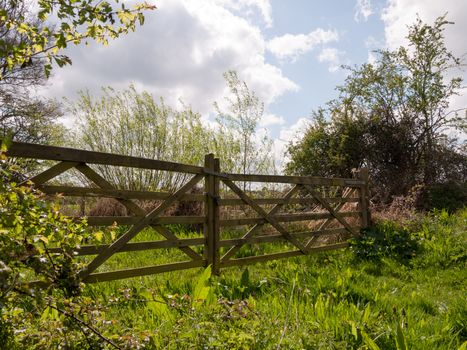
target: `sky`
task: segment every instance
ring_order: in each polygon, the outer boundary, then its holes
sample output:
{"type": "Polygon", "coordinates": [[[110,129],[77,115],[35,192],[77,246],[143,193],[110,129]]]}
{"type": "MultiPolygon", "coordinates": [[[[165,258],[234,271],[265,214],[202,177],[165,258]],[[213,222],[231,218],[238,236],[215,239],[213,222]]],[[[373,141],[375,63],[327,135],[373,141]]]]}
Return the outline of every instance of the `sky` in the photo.
{"type": "MultiPolygon", "coordinates": [[[[446,31],[446,46],[458,56],[467,54],[465,35],[467,31],[467,0],[216,0],[147,0],[157,6],[157,10],[146,13],[146,23],[134,32],[113,41],[106,47],[95,44],[72,47],[67,52],[74,64],[55,71],[44,94],[59,99],[76,99],[78,90],[87,89],[98,96],[101,86],[110,86],[123,90],[133,83],[140,91],[145,90],[157,97],[161,96],[172,106],[179,106],[181,101],[203,115],[206,120],[213,120],[213,101],[223,102],[228,92],[222,75],[229,70],[237,70],[239,77],[265,102],[265,112],[259,128],[274,138],[274,150],[277,158],[282,159],[287,144],[304,131],[313,111],[337,95],[335,87],[345,82],[346,72],[340,65],[359,65],[374,59],[373,50],[383,48],[393,49],[404,44],[408,26],[418,17],[431,24],[437,16],[447,13],[447,19],[454,22],[446,31]]],[[[451,108],[467,108],[467,92],[452,99],[451,108]]],[[[65,123],[70,127],[74,121],[69,119],[65,123]]],[[[467,77],[465,71],[454,73],[467,77]]]]}

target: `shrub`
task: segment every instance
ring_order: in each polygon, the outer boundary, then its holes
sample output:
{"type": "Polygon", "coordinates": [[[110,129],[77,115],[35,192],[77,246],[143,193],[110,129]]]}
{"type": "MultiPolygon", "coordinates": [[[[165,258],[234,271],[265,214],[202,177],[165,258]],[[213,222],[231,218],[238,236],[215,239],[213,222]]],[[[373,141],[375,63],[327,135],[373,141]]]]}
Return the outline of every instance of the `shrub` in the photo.
{"type": "Polygon", "coordinates": [[[407,260],[415,256],[419,246],[418,241],[410,233],[408,229],[389,221],[385,221],[363,230],[361,236],[354,238],[350,240],[352,249],[356,257],[361,260],[366,260],[379,261],[381,258],[386,257],[402,260],[407,260]]]}
{"type": "Polygon", "coordinates": [[[84,265],[76,259],[74,252],[82,241],[97,242],[97,237],[102,236],[102,232],[93,233],[88,230],[84,221],[78,222],[60,214],[57,206],[44,201],[43,195],[30,186],[19,186],[12,179],[11,165],[7,163],[4,153],[0,152],[0,231],[0,347],[9,349],[44,348],[91,349],[102,348],[102,344],[112,342],[97,331],[95,325],[104,321],[100,308],[91,298],[81,296],[82,284],[78,276],[84,265]]]}
{"type": "Polygon", "coordinates": [[[417,199],[416,206],[419,210],[445,209],[451,214],[467,205],[467,183],[461,183],[450,182],[443,184],[439,184],[423,187],[417,199]]]}

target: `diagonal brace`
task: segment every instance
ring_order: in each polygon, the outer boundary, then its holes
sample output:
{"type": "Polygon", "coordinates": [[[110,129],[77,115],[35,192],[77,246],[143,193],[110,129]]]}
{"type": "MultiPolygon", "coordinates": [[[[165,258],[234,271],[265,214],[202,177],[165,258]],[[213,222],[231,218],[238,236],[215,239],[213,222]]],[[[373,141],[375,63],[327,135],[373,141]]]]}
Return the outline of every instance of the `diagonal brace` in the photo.
{"type": "Polygon", "coordinates": [[[223,182],[247,204],[251,206],[253,209],[279,232],[289,241],[299,249],[303,254],[307,254],[307,248],[295,238],[291,236],[289,232],[281,225],[270,215],[261,207],[257,204],[248,196],[234,183],[228,179],[222,179],[223,182]]]}
{"type": "MultiPolygon", "coordinates": [[[[335,218],[331,218],[327,219],[321,224],[317,230],[318,231],[326,229],[334,219],[335,218]]],[[[354,188],[347,188],[344,192],[342,196],[343,199],[351,197],[354,192],[354,188]]],[[[306,247],[310,247],[312,243],[316,238],[319,235],[315,234],[308,241],[305,245],[306,247]]],[[[340,202],[334,209],[335,212],[339,212],[339,211],[346,203],[344,202],[340,202]]]]}
{"type": "MultiPolygon", "coordinates": [[[[163,226],[156,225],[152,227],[155,229],[155,230],[169,241],[171,242],[175,242],[180,241],[178,237],[163,226]]],[[[202,260],[202,257],[198,254],[191,248],[187,246],[179,246],[178,248],[191,258],[193,260],[202,260]]]]}
{"type": "MultiPolygon", "coordinates": [[[[277,213],[283,206],[287,204],[292,197],[299,189],[301,185],[296,185],[282,198],[282,202],[275,205],[266,215],[273,215],[277,213]]],[[[225,261],[234,255],[244,244],[240,244],[232,247],[223,255],[221,261],[225,261]]],[[[246,239],[254,235],[260,228],[264,226],[264,224],[255,224],[244,236],[243,234],[242,239],[246,239]]]]}
{"type": "Polygon", "coordinates": [[[305,184],[304,186],[308,191],[325,209],[340,223],[351,233],[355,235],[357,234],[354,229],[354,228],[349,225],[346,220],[341,217],[330,205],[317,191],[310,186],[305,184]]]}
{"type": "Polygon", "coordinates": [[[42,184],[70,169],[78,165],[80,163],[74,162],[63,161],[63,162],[58,163],[41,173],[23,182],[22,184],[29,182],[29,181],[33,183],[37,186],[42,184]]]}
{"type": "Polygon", "coordinates": [[[143,218],[104,250],[90,262],[86,269],[80,273],[80,277],[84,279],[88,276],[120,249],[145,227],[151,224],[151,221],[159,215],[181,197],[190,189],[198,183],[205,175],[197,174],[188,182],[164,201],[157,207],[150,212],[143,218]]]}
{"type": "MultiPolygon", "coordinates": [[[[81,164],[77,166],[76,165],[76,169],[81,172],[84,176],[93,182],[98,186],[103,189],[115,189],[115,187],[106,180],[100,175],[87,165],[85,164],[81,164]]],[[[146,212],[135,203],[132,201],[127,199],[115,198],[118,201],[128,209],[129,211],[138,216],[145,216],[146,212]]]]}

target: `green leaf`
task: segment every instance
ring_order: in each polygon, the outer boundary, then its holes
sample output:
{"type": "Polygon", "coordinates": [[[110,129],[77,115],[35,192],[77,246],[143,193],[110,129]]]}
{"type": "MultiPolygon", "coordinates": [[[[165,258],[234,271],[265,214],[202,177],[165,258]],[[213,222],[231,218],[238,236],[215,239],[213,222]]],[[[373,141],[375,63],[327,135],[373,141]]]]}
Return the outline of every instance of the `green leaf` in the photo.
{"type": "Polygon", "coordinates": [[[94,233],[94,235],[95,239],[99,242],[101,242],[103,238],[103,233],[102,231],[98,231],[94,233]]]}
{"type": "Polygon", "coordinates": [[[211,288],[209,282],[209,280],[211,276],[211,265],[209,265],[203,272],[196,282],[196,285],[193,292],[193,299],[196,301],[204,301],[207,297],[211,288]]]}
{"type": "Polygon", "coordinates": [[[6,136],[2,138],[1,141],[0,151],[2,152],[6,152],[11,145],[12,144],[12,140],[11,136],[6,136]]]}
{"type": "Polygon", "coordinates": [[[400,323],[397,324],[396,337],[396,342],[397,350],[408,350],[408,348],[405,336],[403,332],[402,327],[400,323]]]}
{"type": "Polygon", "coordinates": [[[369,349],[374,350],[381,350],[379,346],[372,340],[366,332],[362,331],[361,330],[362,337],[365,344],[366,345],[367,345],[369,349]]]}

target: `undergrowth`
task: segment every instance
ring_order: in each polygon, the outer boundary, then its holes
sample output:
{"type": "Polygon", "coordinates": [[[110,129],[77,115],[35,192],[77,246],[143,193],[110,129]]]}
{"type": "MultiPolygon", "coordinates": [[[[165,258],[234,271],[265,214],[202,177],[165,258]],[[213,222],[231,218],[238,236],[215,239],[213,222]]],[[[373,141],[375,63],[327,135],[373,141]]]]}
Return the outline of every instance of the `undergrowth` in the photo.
{"type": "MultiPolygon", "coordinates": [[[[467,347],[467,307],[465,302],[467,273],[467,209],[451,215],[444,211],[436,211],[405,226],[387,221],[363,232],[362,236],[354,241],[350,249],[323,253],[305,257],[273,261],[244,268],[224,269],[220,277],[210,275],[210,270],[192,270],[87,286],[85,293],[105,305],[106,318],[111,321],[102,327],[106,335],[125,348],[170,349],[458,349],[467,347]]],[[[153,260],[161,261],[162,257],[153,255],[153,260]]],[[[124,267],[125,257],[117,262],[124,267]]],[[[147,266],[152,264],[148,256],[147,266]]]]}

